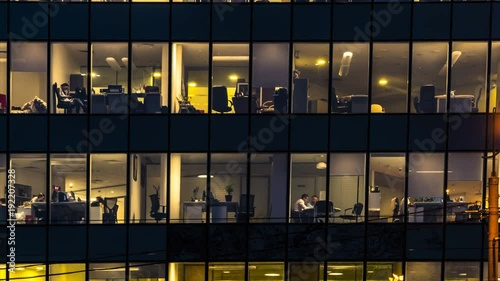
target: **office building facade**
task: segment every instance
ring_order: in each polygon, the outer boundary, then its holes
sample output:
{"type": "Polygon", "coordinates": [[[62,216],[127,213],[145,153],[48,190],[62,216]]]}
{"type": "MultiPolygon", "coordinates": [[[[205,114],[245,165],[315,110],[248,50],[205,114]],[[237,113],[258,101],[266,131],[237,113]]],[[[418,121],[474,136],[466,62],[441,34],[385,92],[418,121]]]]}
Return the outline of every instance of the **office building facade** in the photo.
{"type": "Polygon", "coordinates": [[[487,179],[492,170],[493,132],[493,110],[498,105],[497,82],[500,65],[500,2],[492,1],[349,1],[192,2],[188,1],[0,2],[0,181],[6,188],[0,191],[0,263],[0,280],[183,280],[310,280],[487,280],[487,229],[481,215],[487,206],[487,179]],[[318,202],[302,211],[299,202],[307,194],[306,204],[318,202]]]}

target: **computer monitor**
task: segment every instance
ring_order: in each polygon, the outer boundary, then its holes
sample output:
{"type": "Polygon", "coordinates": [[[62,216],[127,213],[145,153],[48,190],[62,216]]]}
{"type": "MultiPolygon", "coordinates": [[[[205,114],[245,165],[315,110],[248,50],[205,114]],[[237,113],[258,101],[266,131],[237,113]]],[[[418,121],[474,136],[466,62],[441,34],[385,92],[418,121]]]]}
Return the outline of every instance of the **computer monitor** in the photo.
{"type": "Polygon", "coordinates": [[[249,88],[249,83],[244,82],[240,82],[236,84],[237,88],[237,93],[242,94],[245,96],[248,96],[250,91],[249,88]]]}
{"type": "Polygon", "coordinates": [[[122,93],[123,89],[121,85],[108,85],[108,93],[122,93]]]}

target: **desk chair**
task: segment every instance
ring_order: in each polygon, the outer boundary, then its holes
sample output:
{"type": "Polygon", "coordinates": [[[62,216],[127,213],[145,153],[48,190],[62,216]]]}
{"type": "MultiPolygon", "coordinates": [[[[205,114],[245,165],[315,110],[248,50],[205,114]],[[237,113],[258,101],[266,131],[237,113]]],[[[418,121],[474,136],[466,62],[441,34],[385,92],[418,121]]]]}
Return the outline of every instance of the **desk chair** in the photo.
{"type": "Polygon", "coordinates": [[[145,111],[147,113],[161,113],[161,95],[158,93],[146,93],[144,97],[144,101],[145,111]]]}
{"type": "Polygon", "coordinates": [[[75,105],[73,99],[64,97],[65,98],[62,97],[60,92],[60,88],[57,87],[57,83],[53,83],[52,89],[55,99],[57,102],[56,108],[63,109],[65,114],[71,113],[75,107],[75,105]]]}
{"type": "Polygon", "coordinates": [[[279,113],[284,114],[288,113],[288,90],[285,88],[281,88],[276,91],[275,92],[273,101],[274,103],[274,113],[279,113]]]}
{"type": "Polygon", "coordinates": [[[95,114],[107,114],[106,99],[105,95],[101,94],[92,94],[91,97],[91,112],[95,114]]]}
{"type": "Polygon", "coordinates": [[[359,202],[355,204],[354,204],[353,208],[348,208],[344,210],[344,215],[339,216],[344,220],[354,221],[358,222],[359,217],[362,215],[363,208],[363,204],[359,202]],[[351,214],[347,214],[348,209],[349,210],[351,210],[351,214]]]}
{"type": "Polygon", "coordinates": [[[301,222],[300,217],[300,212],[292,211],[291,214],[291,218],[294,223],[299,223],[301,222]]]}
{"type": "Polygon", "coordinates": [[[232,110],[233,102],[228,100],[228,94],[226,86],[214,86],[212,90],[212,110],[213,110],[222,114],[225,113],[229,112],[232,110]]]}
{"type": "Polygon", "coordinates": [[[167,219],[166,206],[162,205],[160,205],[159,194],[159,186],[152,186],[156,189],[156,194],[154,194],[150,195],[152,205],[151,207],[150,216],[155,219],[157,223],[163,219],[167,219]],[[162,210],[162,212],[159,212],[160,207],[162,210]]]}
{"type": "Polygon", "coordinates": [[[472,112],[475,113],[477,113],[479,109],[479,107],[478,109],[480,99],[482,95],[482,88],[480,88],[479,91],[478,95],[475,101],[474,102],[474,107],[472,108],[472,112]]]}
{"type": "Polygon", "coordinates": [[[117,199],[115,198],[105,198],[104,201],[104,211],[102,216],[103,224],[113,224],[117,223],[117,211],[119,206],[117,204],[117,199]]]}
{"type": "Polygon", "coordinates": [[[413,99],[415,109],[417,113],[436,113],[437,109],[437,104],[435,96],[435,87],[432,85],[425,85],[420,88],[420,97],[414,97],[414,101],[413,99]]]}
{"type": "Polygon", "coordinates": [[[330,218],[334,218],[334,209],[333,202],[331,201],[318,201],[314,206],[314,216],[315,222],[318,222],[323,223],[323,220],[320,219],[323,219],[327,220],[330,218]]]}
{"type": "Polygon", "coordinates": [[[255,195],[249,195],[248,200],[246,194],[241,194],[240,196],[240,200],[239,209],[236,215],[238,223],[242,223],[246,222],[248,218],[253,217],[254,217],[255,212],[255,208],[254,203],[255,195]],[[248,202],[248,206],[247,208],[247,204],[248,202]]]}

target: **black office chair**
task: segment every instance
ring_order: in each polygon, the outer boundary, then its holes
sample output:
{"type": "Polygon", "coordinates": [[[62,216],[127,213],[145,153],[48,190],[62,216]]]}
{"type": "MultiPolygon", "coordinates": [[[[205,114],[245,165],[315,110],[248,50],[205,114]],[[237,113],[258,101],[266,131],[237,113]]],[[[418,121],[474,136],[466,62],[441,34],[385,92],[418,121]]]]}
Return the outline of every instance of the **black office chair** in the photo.
{"type": "Polygon", "coordinates": [[[104,211],[102,216],[103,224],[113,224],[117,223],[117,213],[118,209],[117,200],[116,198],[105,198],[104,201],[104,211]]]}
{"type": "Polygon", "coordinates": [[[359,217],[362,215],[363,205],[363,204],[359,202],[355,204],[354,204],[353,208],[348,208],[344,210],[344,215],[339,216],[344,220],[354,221],[358,222],[359,217]],[[348,209],[349,210],[351,210],[351,214],[347,214],[348,209]]]}
{"type": "Polygon", "coordinates": [[[285,114],[288,112],[288,90],[285,88],[281,88],[276,91],[275,92],[273,97],[274,103],[274,113],[278,113],[285,114]]]}
{"type": "Polygon", "coordinates": [[[229,112],[232,110],[233,102],[228,100],[228,95],[226,86],[214,86],[212,90],[212,110],[216,111],[222,114],[225,113],[229,112]]]}
{"type": "Polygon", "coordinates": [[[255,208],[254,203],[255,195],[249,195],[248,200],[246,194],[241,194],[240,196],[240,200],[239,209],[236,215],[237,219],[237,222],[242,223],[246,222],[248,218],[253,217],[254,217],[255,212],[255,208]],[[248,204],[248,209],[247,206],[247,202],[248,204]]]}
{"type": "Polygon", "coordinates": [[[75,107],[75,103],[74,103],[73,99],[64,97],[64,99],[61,95],[60,90],[57,86],[57,83],[54,83],[52,89],[55,99],[57,102],[56,108],[63,109],[65,114],[70,113],[72,112],[75,107]]]}
{"type": "Polygon", "coordinates": [[[393,223],[400,222],[399,216],[400,210],[399,199],[396,197],[395,197],[391,200],[392,216],[392,221],[393,223]]]}
{"type": "Polygon", "coordinates": [[[339,100],[337,94],[336,96],[336,91],[334,87],[332,87],[331,102],[331,112],[334,113],[339,113],[339,100]]]}
{"type": "Polygon", "coordinates": [[[437,105],[435,95],[435,87],[432,85],[425,85],[420,88],[420,97],[414,97],[414,106],[417,113],[436,113],[437,109],[437,105]]]}
{"type": "Polygon", "coordinates": [[[294,223],[300,223],[301,221],[300,216],[300,212],[292,211],[291,214],[291,218],[294,223]]]}
{"type": "Polygon", "coordinates": [[[160,205],[159,194],[159,187],[153,186],[156,190],[156,194],[154,194],[150,195],[152,205],[151,207],[150,216],[155,219],[157,223],[163,219],[167,219],[166,206],[162,205],[160,205]],[[162,210],[162,212],[159,212],[160,207],[162,210]]]}
{"type": "Polygon", "coordinates": [[[314,217],[316,222],[320,222],[323,223],[323,219],[327,220],[334,217],[334,209],[333,202],[331,201],[318,201],[314,206],[314,217]]]}

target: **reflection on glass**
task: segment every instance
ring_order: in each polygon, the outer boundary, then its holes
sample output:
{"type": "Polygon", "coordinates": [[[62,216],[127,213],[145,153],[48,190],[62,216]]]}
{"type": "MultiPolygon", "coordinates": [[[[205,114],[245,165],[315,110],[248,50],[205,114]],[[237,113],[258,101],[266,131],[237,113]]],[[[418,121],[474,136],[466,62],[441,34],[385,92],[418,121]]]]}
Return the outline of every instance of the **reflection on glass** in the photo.
{"type": "Polygon", "coordinates": [[[49,198],[47,194],[46,179],[47,174],[46,167],[46,154],[12,154],[10,160],[10,168],[16,170],[15,177],[15,189],[16,195],[15,204],[17,208],[16,215],[17,223],[25,223],[30,224],[32,223],[45,224],[47,220],[46,207],[46,203],[49,198]]]}
{"type": "Polygon", "coordinates": [[[131,201],[130,212],[130,223],[163,223],[167,222],[168,212],[166,208],[167,202],[167,154],[134,154],[129,156],[130,166],[130,196],[135,199],[131,201]]]}
{"type": "Polygon", "coordinates": [[[381,113],[385,112],[392,113],[401,113],[407,111],[408,82],[409,60],[409,48],[408,43],[375,43],[373,46],[372,90],[371,113],[381,113]]]}
{"type": "Polygon", "coordinates": [[[294,154],[290,157],[292,162],[291,169],[290,197],[291,209],[290,216],[292,223],[301,223],[326,222],[328,219],[333,218],[333,204],[326,201],[326,181],[327,171],[326,154],[294,154]]]}
{"type": "Polygon", "coordinates": [[[81,224],[86,222],[86,203],[88,202],[86,193],[87,185],[86,175],[87,167],[87,159],[85,155],[71,154],[52,154],[50,158],[50,193],[49,193],[51,205],[50,214],[50,223],[55,224],[81,224]]]}
{"type": "Polygon", "coordinates": [[[253,281],[266,280],[270,280],[279,281],[284,280],[284,267],[283,263],[255,263],[253,262],[248,264],[248,280],[253,281]]]}
{"type": "Polygon", "coordinates": [[[209,275],[212,281],[232,280],[239,281],[245,281],[245,263],[227,262],[225,263],[209,263],[209,275]]]}
{"type": "MultiPolygon", "coordinates": [[[[290,74],[289,65],[289,45],[286,43],[253,43],[252,78],[252,95],[256,97],[258,110],[259,113],[273,112],[278,113],[285,113],[289,112],[288,107],[288,97],[290,96],[289,85],[290,74]]],[[[293,70],[293,77],[300,77],[299,71],[293,70]]]]}
{"type": "Polygon", "coordinates": [[[448,43],[442,42],[427,42],[423,43],[413,43],[412,81],[411,104],[410,109],[412,113],[437,113],[437,101],[436,96],[441,95],[446,92],[448,78],[446,63],[448,59],[448,43]]]}
{"type": "MultiPolygon", "coordinates": [[[[445,281],[460,280],[479,280],[480,276],[480,262],[445,262],[445,281]]],[[[486,275],[487,277],[487,272],[486,275]]]]}
{"type": "Polygon", "coordinates": [[[132,91],[130,108],[132,113],[141,113],[152,114],[167,113],[166,107],[168,103],[168,70],[169,66],[168,61],[169,52],[168,48],[168,44],[154,43],[134,43],[132,46],[132,60],[129,65],[132,69],[132,91]]]}
{"type": "Polygon", "coordinates": [[[454,42],[452,46],[451,77],[450,108],[450,112],[466,113],[475,112],[485,112],[486,104],[486,85],[487,57],[488,47],[486,42],[454,42]]]}
{"type": "Polygon", "coordinates": [[[46,271],[46,266],[42,264],[17,264],[16,262],[15,271],[13,272],[9,272],[9,278],[14,280],[29,281],[45,281],[46,271]]]}
{"type": "Polygon", "coordinates": [[[368,96],[369,90],[368,86],[369,70],[369,43],[339,43],[333,45],[332,84],[330,109],[332,113],[368,113],[368,96]]]}
{"type": "Polygon", "coordinates": [[[6,113],[7,107],[7,53],[7,43],[3,42],[0,42],[0,114],[2,114],[6,113]]]}
{"type": "Polygon", "coordinates": [[[124,114],[128,112],[128,99],[127,94],[129,91],[128,86],[128,69],[129,65],[128,54],[128,45],[125,43],[94,43],[92,46],[92,66],[90,74],[92,91],[91,102],[91,112],[98,114],[124,114]]]}
{"type": "Polygon", "coordinates": [[[373,153],[370,158],[370,184],[368,198],[368,216],[370,222],[402,222],[404,217],[401,210],[404,210],[404,206],[405,183],[405,155],[400,153],[386,154],[381,154],[373,153]]]}
{"type": "Polygon", "coordinates": [[[329,193],[330,201],[333,203],[336,214],[334,222],[339,223],[351,223],[362,222],[364,217],[365,211],[364,207],[365,197],[365,154],[336,153],[331,155],[330,160],[330,182],[329,193]]]}
{"type": "Polygon", "coordinates": [[[206,43],[173,43],[172,48],[172,82],[171,105],[173,113],[193,114],[194,113],[208,113],[208,95],[209,91],[208,87],[209,81],[209,45],[206,43]]]}
{"type": "Polygon", "coordinates": [[[207,155],[202,153],[196,154],[182,153],[184,154],[171,154],[170,169],[170,222],[175,223],[201,223],[206,221],[206,201],[210,198],[214,198],[213,194],[208,193],[207,186],[208,177],[207,172],[207,155]]]}
{"type": "Polygon", "coordinates": [[[125,274],[126,269],[125,264],[121,263],[92,263],[88,265],[89,267],[89,281],[110,280],[118,279],[119,280],[125,280],[126,275],[125,274]]]}
{"type": "Polygon", "coordinates": [[[300,75],[293,80],[292,107],[292,113],[328,113],[328,82],[330,62],[329,51],[329,44],[303,43],[301,44],[294,44],[294,56],[293,60],[294,68],[300,72],[300,75]]]}
{"type": "Polygon", "coordinates": [[[247,174],[246,154],[212,154],[211,159],[211,168],[209,198],[208,203],[210,207],[211,219],[211,223],[221,223],[232,222],[245,223],[249,220],[252,220],[255,215],[255,194],[248,194],[246,182],[247,174]]]}
{"type": "MultiPolygon", "coordinates": [[[[402,211],[407,215],[409,223],[436,222],[443,222],[443,205],[444,183],[444,153],[409,153],[408,194],[407,209],[402,211]]],[[[453,172],[448,172],[449,175],[453,172]]]]}
{"type": "Polygon", "coordinates": [[[10,71],[11,87],[11,113],[44,114],[48,112],[47,105],[48,98],[47,93],[47,43],[17,42],[11,44],[11,67],[10,71]],[[28,83],[25,81],[31,81],[28,83]]]}
{"type": "Polygon", "coordinates": [[[168,271],[169,276],[169,280],[182,281],[192,281],[205,280],[205,263],[169,263],[169,267],[168,271]]]}
{"type": "MultiPolygon", "coordinates": [[[[212,113],[248,113],[249,107],[249,86],[248,82],[249,60],[249,44],[213,44],[212,62],[213,66],[211,99],[212,113]]],[[[255,105],[255,100],[253,100],[252,110],[256,110],[255,105]]]]}
{"type": "Polygon", "coordinates": [[[49,281],[75,280],[85,280],[85,264],[51,264],[49,268],[49,272],[50,276],[49,281]]]}
{"type": "Polygon", "coordinates": [[[88,98],[87,83],[88,74],[87,71],[87,43],[53,43],[51,47],[51,93],[50,98],[52,102],[51,105],[50,113],[86,113],[88,107],[87,102],[88,98]]]}
{"type": "Polygon", "coordinates": [[[284,223],[287,217],[286,213],[287,209],[286,196],[282,195],[287,193],[287,188],[288,158],[286,154],[282,153],[276,153],[272,154],[253,154],[251,158],[251,165],[250,194],[255,195],[255,213],[252,222],[273,223],[284,223]]]}
{"type": "Polygon", "coordinates": [[[126,154],[93,154],[91,157],[91,172],[90,176],[91,180],[90,190],[91,202],[89,215],[91,223],[113,224],[125,222],[126,199],[127,193],[126,185],[127,183],[127,174],[126,170],[127,164],[127,158],[126,154]]]}

